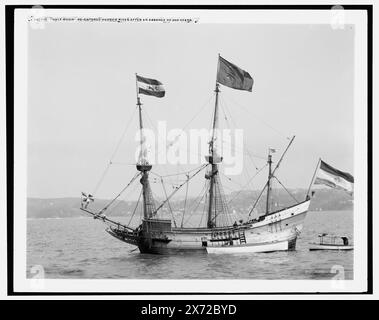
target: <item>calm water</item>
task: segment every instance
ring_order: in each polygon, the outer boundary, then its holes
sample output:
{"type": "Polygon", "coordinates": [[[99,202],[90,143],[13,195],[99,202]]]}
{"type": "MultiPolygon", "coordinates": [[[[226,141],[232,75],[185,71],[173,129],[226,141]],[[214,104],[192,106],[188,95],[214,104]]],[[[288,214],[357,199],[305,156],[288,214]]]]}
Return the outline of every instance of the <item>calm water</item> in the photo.
{"type": "Polygon", "coordinates": [[[353,211],[325,211],[323,212],[310,212],[307,217],[303,231],[297,243],[297,251],[289,252],[262,253],[243,255],[196,255],[162,256],[141,254],[137,251],[132,251],[135,247],[119,241],[107,234],[104,230],[105,225],[90,218],[40,219],[28,219],[27,248],[27,274],[30,278],[30,268],[34,265],[42,265],[45,270],[45,278],[112,278],[187,279],[191,278],[200,279],[329,279],[336,275],[331,272],[331,268],[335,265],[343,266],[346,279],[353,279],[353,251],[340,252],[336,251],[308,251],[309,242],[317,240],[317,234],[323,232],[347,235],[353,240],[353,211]]]}

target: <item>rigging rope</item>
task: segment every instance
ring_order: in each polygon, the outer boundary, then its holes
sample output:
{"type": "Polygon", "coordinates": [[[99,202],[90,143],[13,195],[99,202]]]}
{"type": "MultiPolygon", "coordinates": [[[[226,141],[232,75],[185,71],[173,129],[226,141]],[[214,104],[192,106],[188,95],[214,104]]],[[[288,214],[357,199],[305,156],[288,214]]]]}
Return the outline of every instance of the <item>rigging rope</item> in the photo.
{"type": "Polygon", "coordinates": [[[101,176],[100,177],[99,181],[98,182],[93,190],[92,195],[94,195],[94,197],[97,192],[107,173],[110,167],[111,163],[112,162],[109,162],[106,167],[101,176]]]}
{"type": "MultiPolygon", "coordinates": [[[[184,206],[181,222],[181,229],[183,226],[184,218],[186,210],[186,208],[188,193],[189,185],[187,181],[186,187],[186,191],[185,196],[184,206]]],[[[188,182],[189,180],[189,176],[187,173],[187,180],[188,182]]]]}
{"type": "MultiPolygon", "coordinates": [[[[93,191],[92,195],[95,195],[97,192],[107,173],[110,167],[113,163],[113,160],[121,144],[132,121],[133,120],[136,113],[136,112],[133,112],[133,113],[126,125],[126,126],[117,144],[115,149],[112,154],[108,163],[93,191]]],[[[137,109],[133,110],[135,111],[137,109]]]]}
{"type": "MultiPolygon", "coordinates": [[[[293,142],[295,138],[295,136],[293,136],[290,141],[286,148],[282,154],[274,169],[271,173],[271,177],[274,176],[274,175],[276,171],[279,167],[284,157],[284,156],[287,152],[289,148],[293,142]]],[[[268,185],[269,181],[267,181],[259,196],[253,206],[249,213],[249,217],[260,199],[264,191],[268,185]]]]}
{"type": "MultiPolygon", "coordinates": [[[[249,180],[247,184],[245,184],[243,188],[239,191],[237,193],[231,200],[229,200],[228,204],[232,202],[243,190],[244,192],[244,190],[250,183],[263,169],[267,167],[268,164],[265,164],[262,168],[258,170],[254,176],[249,180]]],[[[228,177],[227,177],[227,178],[231,179],[228,177]]]]}
{"type": "Polygon", "coordinates": [[[260,199],[263,194],[264,191],[268,185],[268,181],[267,181],[264,187],[259,195],[252,208],[249,212],[248,216],[250,219],[251,214],[255,208],[258,203],[260,199]]]}
{"type": "Polygon", "coordinates": [[[131,222],[138,207],[140,200],[141,197],[143,193],[143,189],[142,188],[139,196],[135,207],[131,217],[127,225],[129,228],[129,226],[131,222]]]}
{"type": "MultiPolygon", "coordinates": [[[[248,170],[246,170],[247,176],[247,181],[246,185],[242,187],[239,191],[232,199],[228,201],[228,205],[248,186],[249,186],[251,182],[255,177],[265,166],[263,168],[259,169],[257,165],[253,159],[253,157],[246,145],[245,141],[244,140],[243,145],[244,149],[242,151],[243,155],[247,154],[248,158],[251,162],[256,170],[256,173],[252,178],[248,170]]],[[[226,122],[228,123],[231,128],[229,121],[228,120],[229,117],[234,126],[235,131],[237,127],[237,126],[232,115],[223,99],[221,99],[221,107],[224,113],[226,122]],[[229,116],[228,118],[225,111],[226,110],[229,115],[229,116]]],[[[262,159],[263,159],[263,157],[257,156],[255,157],[262,159]]],[[[235,182],[231,180],[232,179],[228,177],[229,181],[235,182]]],[[[238,212],[238,216],[241,217],[241,216],[238,212]]],[[[239,149],[236,147],[235,145],[235,149],[239,149]]]]}
{"type": "MultiPolygon", "coordinates": [[[[148,113],[143,110],[142,111],[143,115],[144,115],[150,124],[152,128],[154,128],[157,133],[157,129],[150,117],[148,113]]],[[[160,138],[161,142],[165,143],[165,142],[161,136],[157,134],[159,140],[160,138]]],[[[167,175],[167,170],[164,166],[163,169],[167,175]]],[[[159,153],[155,156],[159,156],[157,155],[161,153],[159,153]]],[[[155,154],[155,149],[154,152],[155,154]]],[[[154,146],[155,148],[155,145],[154,146]]]]}
{"type": "MultiPolygon", "coordinates": [[[[171,213],[172,218],[174,223],[174,226],[177,227],[176,222],[171,206],[169,201],[167,201],[168,206],[171,213]]],[[[166,199],[168,198],[167,195],[166,189],[163,182],[163,178],[161,178],[161,182],[162,186],[166,199]]]]}
{"type": "Polygon", "coordinates": [[[232,97],[227,97],[226,95],[222,95],[238,106],[243,109],[245,110],[243,111],[250,113],[253,117],[252,119],[254,119],[254,117],[260,120],[263,124],[275,132],[281,137],[286,139],[290,141],[291,137],[286,135],[282,132],[270,125],[255,114],[251,112],[251,110],[238,103],[231,98],[232,97]]]}
{"type": "Polygon", "coordinates": [[[226,226],[231,224],[231,222],[229,214],[229,209],[226,201],[225,200],[223,189],[221,183],[220,178],[216,179],[215,180],[214,185],[215,195],[214,199],[215,201],[214,205],[215,211],[215,215],[212,219],[212,220],[215,224],[219,215],[222,220],[221,221],[221,226],[226,226]],[[217,205],[222,208],[221,210],[217,212],[217,205]],[[216,203],[216,199],[219,202],[221,203],[216,203]]]}
{"type": "Polygon", "coordinates": [[[298,204],[299,202],[287,189],[276,176],[273,176],[286,191],[298,204]]]}
{"type": "MultiPolygon", "coordinates": [[[[240,149],[235,146],[235,149],[240,150],[243,154],[248,155],[256,170],[258,170],[258,168],[256,164],[253,159],[253,157],[264,160],[266,160],[266,157],[260,156],[250,152],[245,142],[243,142],[243,150],[240,149]],[[246,149],[246,153],[245,151],[246,149]]],[[[224,106],[225,108],[225,109],[229,115],[228,118],[230,118],[233,124],[233,127],[236,131],[237,127],[236,123],[234,120],[232,116],[232,114],[223,100],[224,99],[219,100],[223,103],[220,103],[222,109],[225,115],[224,106]]],[[[229,126],[230,127],[232,127],[229,122],[228,119],[226,119],[229,126]]]]}
{"type": "MultiPolygon", "coordinates": [[[[167,171],[167,170],[164,166],[165,175],[161,176],[155,173],[155,175],[157,175],[160,177],[179,176],[181,173],[172,174],[168,174],[167,171]]],[[[144,113],[146,116],[152,127],[157,131],[157,129],[148,114],[144,113]]],[[[167,152],[169,148],[173,146],[175,143],[175,141],[174,141],[168,145],[166,149],[166,153],[167,152]]],[[[186,174],[194,171],[198,168],[195,168],[195,169],[184,172],[186,174]]],[[[161,140],[164,144],[166,142],[162,140],[164,139],[158,135],[158,138],[161,139],[161,140]]],[[[177,135],[174,140],[178,138],[181,134],[177,135]]],[[[162,150],[158,152],[157,155],[158,156],[163,150],[162,150]]],[[[189,122],[183,129],[183,131],[185,127],[189,125],[189,122]]],[[[175,185],[178,185],[178,179],[176,184],[175,182],[175,185]]],[[[200,156],[197,152],[196,155],[200,156]]],[[[180,167],[180,164],[177,165],[180,167]]]]}
{"type": "Polygon", "coordinates": [[[111,157],[111,161],[113,160],[123,140],[130,125],[132,121],[133,120],[136,113],[137,107],[136,107],[132,115],[132,116],[127,124],[125,129],[124,130],[120,139],[117,144],[115,149],[111,157]]]}
{"type": "Polygon", "coordinates": [[[113,204],[122,194],[135,180],[137,177],[141,175],[141,173],[139,172],[135,174],[135,175],[132,179],[121,191],[116,197],[101,210],[100,210],[98,214],[101,214],[109,208],[109,206],[113,204]]]}
{"type": "MultiPolygon", "coordinates": [[[[108,214],[109,215],[115,211],[122,203],[122,201],[119,201],[118,203],[111,208],[109,209],[108,214]]],[[[134,185],[134,189],[133,187],[129,192],[125,194],[123,198],[124,200],[137,189],[138,185],[136,185],[135,187],[134,185]]]]}
{"type": "Polygon", "coordinates": [[[194,168],[194,169],[181,172],[175,174],[159,175],[159,174],[152,171],[150,171],[152,174],[158,176],[160,178],[164,178],[173,176],[182,175],[187,175],[192,172],[197,171],[200,167],[204,166],[202,164],[202,166],[194,168]]]}
{"type": "MultiPolygon", "coordinates": [[[[202,189],[197,197],[196,196],[190,205],[188,211],[193,212],[195,212],[201,203],[202,199],[203,199],[205,194],[207,194],[206,189],[207,191],[207,180],[204,184],[202,189]],[[196,208],[192,209],[193,207],[196,204],[197,202],[196,208]],[[198,202],[197,201],[199,198],[201,199],[198,201],[198,202]],[[201,198],[200,197],[201,196],[201,198]]],[[[184,224],[187,224],[191,216],[190,216],[185,220],[184,224]]]]}
{"type": "MultiPolygon", "coordinates": [[[[199,109],[197,112],[182,129],[183,131],[191,124],[193,120],[195,120],[204,109],[207,104],[209,103],[213,96],[213,92],[206,101],[199,109]]],[[[168,149],[174,145],[177,140],[181,135],[181,133],[174,137],[174,138],[172,142],[168,144],[165,151],[167,152],[168,149]]],[[[157,154],[157,156],[161,154],[164,150],[160,150],[157,154]]],[[[157,130],[154,124],[150,121],[153,127],[157,130]]],[[[149,116],[147,114],[147,118],[150,120],[149,116]]]]}
{"type": "MultiPolygon", "coordinates": [[[[188,183],[189,180],[176,187],[176,188],[171,194],[170,196],[166,198],[166,200],[162,202],[162,203],[158,208],[154,210],[153,214],[156,214],[170,199],[184,184],[188,183]]],[[[198,171],[197,171],[188,179],[192,179],[195,176],[205,168],[209,165],[207,164],[203,164],[205,165],[200,166],[198,171]]]]}
{"type": "Polygon", "coordinates": [[[207,182],[205,182],[203,189],[205,191],[197,205],[195,209],[196,211],[198,207],[199,207],[201,202],[205,195],[204,207],[203,205],[203,210],[199,224],[199,228],[200,227],[204,216],[205,216],[207,200],[208,198],[208,194],[207,190],[208,190],[207,182]]]}

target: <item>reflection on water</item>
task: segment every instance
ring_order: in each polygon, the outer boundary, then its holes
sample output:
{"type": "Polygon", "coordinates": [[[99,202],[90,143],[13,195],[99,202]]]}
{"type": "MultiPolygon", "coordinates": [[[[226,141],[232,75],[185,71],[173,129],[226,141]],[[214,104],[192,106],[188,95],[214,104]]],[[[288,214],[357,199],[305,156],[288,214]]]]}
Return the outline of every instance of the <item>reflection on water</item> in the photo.
{"type": "Polygon", "coordinates": [[[47,219],[28,219],[27,249],[27,276],[31,277],[30,268],[35,265],[43,265],[46,278],[81,278],[168,279],[319,279],[323,280],[332,278],[336,274],[331,272],[332,267],[336,265],[344,267],[345,279],[353,279],[353,251],[308,251],[308,242],[317,241],[317,235],[322,232],[346,235],[353,240],[353,213],[349,211],[334,211],[332,212],[310,212],[307,217],[304,229],[297,243],[297,251],[232,255],[187,255],[167,256],[140,254],[138,250],[132,251],[135,247],[119,241],[104,232],[104,225],[89,218],[47,219]]]}

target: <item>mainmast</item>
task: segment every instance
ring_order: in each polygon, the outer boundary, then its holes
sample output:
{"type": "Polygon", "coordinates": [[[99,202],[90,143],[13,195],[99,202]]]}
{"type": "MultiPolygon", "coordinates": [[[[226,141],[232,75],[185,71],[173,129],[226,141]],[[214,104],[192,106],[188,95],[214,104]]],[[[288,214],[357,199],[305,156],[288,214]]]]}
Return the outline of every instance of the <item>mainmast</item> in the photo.
{"type": "Polygon", "coordinates": [[[217,226],[216,221],[217,216],[222,213],[228,214],[228,210],[226,201],[224,197],[220,180],[218,173],[218,163],[222,163],[222,157],[218,154],[215,143],[218,138],[217,136],[218,130],[218,106],[219,84],[221,84],[230,88],[252,92],[253,80],[249,73],[223,58],[219,54],[218,59],[216,83],[216,87],[215,92],[216,92],[214,113],[212,138],[209,144],[209,155],[206,159],[211,166],[211,171],[205,177],[210,180],[209,195],[208,218],[207,225],[209,229],[217,226]]]}
{"type": "Polygon", "coordinates": [[[150,171],[152,166],[148,161],[147,156],[146,139],[144,135],[144,131],[142,115],[142,104],[139,95],[139,91],[137,82],[136,78],[137,100],[137,105],[139,113],[139,118],[140,140],[140,148],[139,157],[136,166],[137,170],[141,172],[141,176],[140,183],[142,184],[143,204],[143,210],[144,218],[148,219],[152,217],[152,214],[155,210],[154,200],[152,194],[148,177],[150,171]]]}
{"type": "Polygon", "coordinates": [[[222,142],[220,138],[218,130],[219,110],[218,102],[219,98],[219,85],[221,84],[234,89],[252,91],[253,80],[249,73],[221,57],[219,53],[218,59],[215,93],[215,103],[212,133],[212,137],[209,146],[209,156],[206,156],[206,160],[211,166],[211,170],[206,174],[206,178],[210,180],[209,187],[209,198],[208,211],[207,228],[213,228],[217,226],[216,219],[220,214],[228,214],[227,204],[224,196],[220,179],[218,172],[218,164],[222,162],[222,158],[219,154],[216,146],[216,142],[222,142]]]}
{"type": "Polygon", "coordinates": [[[216,226],[217,206],[217,201],[220,201],[216,195],[216,187],[218,172],[218,163],[222,162],[222,157],[218,153],[216,143],[218,132],[218,96],[220,91],[218,82],[216,82],[215,93],[216,93],[215,100],[215,105],[211,140],[209,143],[209,156],[206,157],[206,159],[211,166],[211,171],[207,174],[206,178],[210,179],[209,194],[208,216],[207,223],[207,227],[212,228],[216,226]]]}

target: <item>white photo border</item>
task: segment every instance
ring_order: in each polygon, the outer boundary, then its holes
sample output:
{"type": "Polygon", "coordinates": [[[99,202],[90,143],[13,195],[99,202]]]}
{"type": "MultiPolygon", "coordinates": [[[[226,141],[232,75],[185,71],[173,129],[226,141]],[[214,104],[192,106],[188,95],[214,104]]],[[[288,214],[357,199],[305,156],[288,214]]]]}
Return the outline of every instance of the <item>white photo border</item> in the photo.
{"type": "MultiPolygon", "coordinates": [[[[368,86],[373,84],[368,82],[368,57],[370,57],[368,38],[369,26],[368,9],[344,10],[344,23],[355,25],[354,63],[355,87],[354,104],[354,164],[355,186],[354,213],[354,280],[338,280],[338,283],[332,280],[139,280],[131,279],[105,280],[43,279],[42,285],[36,285],[35,279],[27,279],[26,274],[26,225],[27,221],[26,210],[27,192],[26,188],[27,166],[27,79],[28,18],[33,9],[15,9],[14,14],[14,156],[13,221],[13,270],[8,270],[12,283],[10,294],[14,293],[55,294],[63,293],[80,294],[90,293],[143,294],[216,294],[270,294],[321,293],[363,293],[369,291],[371,277],[368,266],[370,245],[368,222],[371,214],[369,200],[368,174],[369,148],[368,113],[373,104],[369,105],[368,86]]],[[[219,10],[216,5],[214,10],[190,9],[179,9],[174,10],[156,9],[118,9],[112,10],[112,6],[102,9],[75,9],[74,5],[66,9],[54,9],[52,5],[45,9],[48,16],[93,16],[114,17],[139,16],[159,17],[164,16],[186,16],[199,18],[199,23],[234,23],[237,19],[239,23],[268,24],[272,23],[311,24],[331,24],[332,10],[317,9],[318,6],[312,6],[312,10],[291,9],[281,10],[272,6],[268,9],[255,9],[252,5],[250,10],[219,10]]]]}

